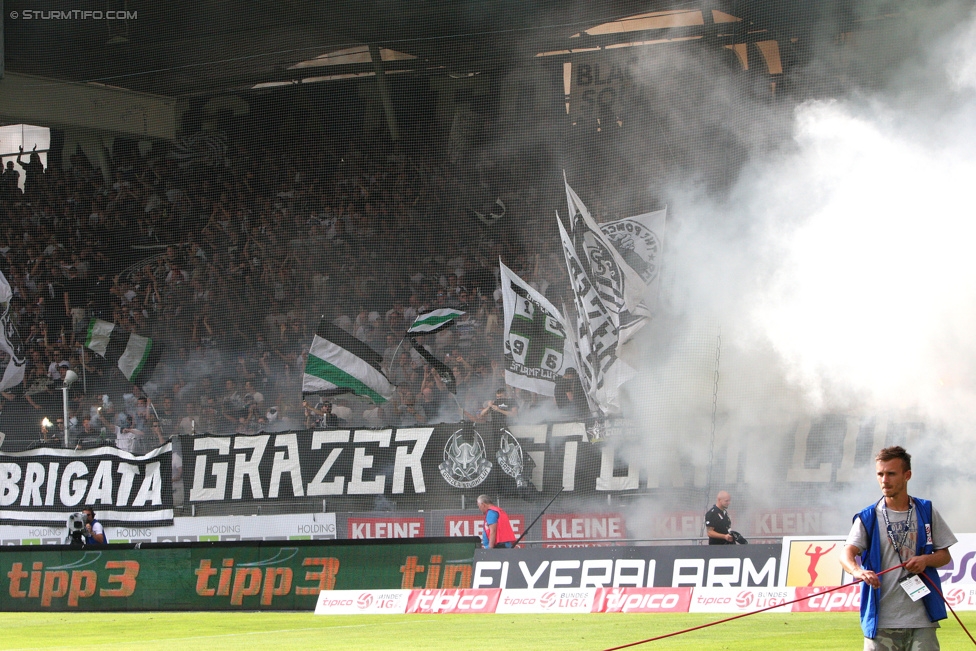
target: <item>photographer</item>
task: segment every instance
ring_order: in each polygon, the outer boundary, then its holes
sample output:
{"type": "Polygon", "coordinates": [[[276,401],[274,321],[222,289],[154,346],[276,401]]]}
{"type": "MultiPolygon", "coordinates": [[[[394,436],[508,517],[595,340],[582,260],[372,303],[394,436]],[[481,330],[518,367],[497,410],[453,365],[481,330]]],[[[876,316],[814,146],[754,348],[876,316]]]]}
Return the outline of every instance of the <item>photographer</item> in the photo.
{"type": "Polygon", "coordinates": [[[329,429],[335,429],[343,427],[347,422],[334,413],[332,403],[321,398],[315,407],[308,407],[306,403],[306,418],[311,421],[313,427],[317,426],[329,429]]]}
{"type": "Polygon", "coordinates": [[[102,524],[95,519],[95,513],[92,507],[87,507],[81,512],[85,515],[86,545],[98,545],[107,544],[108,540],[103,528],[102,524]]]}

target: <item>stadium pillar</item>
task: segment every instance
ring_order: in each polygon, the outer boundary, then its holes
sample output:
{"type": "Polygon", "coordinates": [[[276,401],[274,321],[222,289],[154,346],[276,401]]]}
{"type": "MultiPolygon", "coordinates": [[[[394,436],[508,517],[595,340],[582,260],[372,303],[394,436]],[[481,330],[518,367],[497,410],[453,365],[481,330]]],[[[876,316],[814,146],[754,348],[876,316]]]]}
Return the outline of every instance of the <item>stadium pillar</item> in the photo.
{"type": "Polygon", "coordinates": [[[379,47],[374,44],[370,44],[369,49],[371,60],[375,71],[375,75],[391,138],[394,141],[399,140],[399,131],[396,116],[394,112],[388,84],[386,80],[379,47]]]}

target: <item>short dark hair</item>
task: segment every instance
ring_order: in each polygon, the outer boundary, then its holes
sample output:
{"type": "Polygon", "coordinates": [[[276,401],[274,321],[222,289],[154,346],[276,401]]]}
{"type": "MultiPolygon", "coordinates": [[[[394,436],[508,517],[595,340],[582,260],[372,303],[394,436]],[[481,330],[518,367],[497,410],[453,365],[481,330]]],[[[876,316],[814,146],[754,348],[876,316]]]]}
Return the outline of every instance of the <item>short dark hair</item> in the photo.
{"type": "Polygon", "coordinates": [[[909,471],[911,470],[911,456],[905,449],[900,446],[893,446],[881,449],[875,459],[878,462],[886,462],[895,459],[902,459],[904,466],[904,470],[909,471]]]}

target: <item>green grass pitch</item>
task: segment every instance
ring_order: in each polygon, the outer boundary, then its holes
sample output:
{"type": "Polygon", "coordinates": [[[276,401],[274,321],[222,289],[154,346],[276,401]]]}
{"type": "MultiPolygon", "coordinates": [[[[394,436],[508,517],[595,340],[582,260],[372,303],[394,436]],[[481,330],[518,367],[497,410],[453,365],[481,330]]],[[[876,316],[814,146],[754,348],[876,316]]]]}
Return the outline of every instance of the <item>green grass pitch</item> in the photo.
{"type": "MultiPolygon", "coordinates": [[[[399,649],[424,649],[450,651],[482,651],[488,647],[522,651],[585,650],[595,651],[722,619],[723,615],[684,614],[676,615],[599,614],[589,615],[485,615],[315,616],[309,613],[238,612],[229,613],[175,612],[141,613],[0,613],[0,649],[64,649],[121,650],[164,649],[186,651],[321,649],[329,650],[388,651],[399,649]]],[[[740,651],[820,651],[861,649],[861,640],[856,613],[830,614],[762,614],[632,648],[641,649],[700,649],[740,651]]],[[[952,617],[943,623],[939,636],[943,649],[975,648],[952,617]]],[[[970,631],[976,628],[976,612],[960,615],[970,631]]]]}

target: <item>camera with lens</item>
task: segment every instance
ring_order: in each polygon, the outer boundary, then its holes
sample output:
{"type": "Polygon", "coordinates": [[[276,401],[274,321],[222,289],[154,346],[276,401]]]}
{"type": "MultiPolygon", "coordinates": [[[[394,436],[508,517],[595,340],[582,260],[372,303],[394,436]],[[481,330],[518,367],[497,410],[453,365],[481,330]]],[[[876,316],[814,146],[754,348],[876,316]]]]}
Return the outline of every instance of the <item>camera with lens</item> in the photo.
{"type": "Polygon", "coordinates": [[[66,524],[68,533],[66,538],[65,543],[73,547],[83,547],[86,543],[86,518],[84,513],[77,512],[69,515],[66,524]]]}

